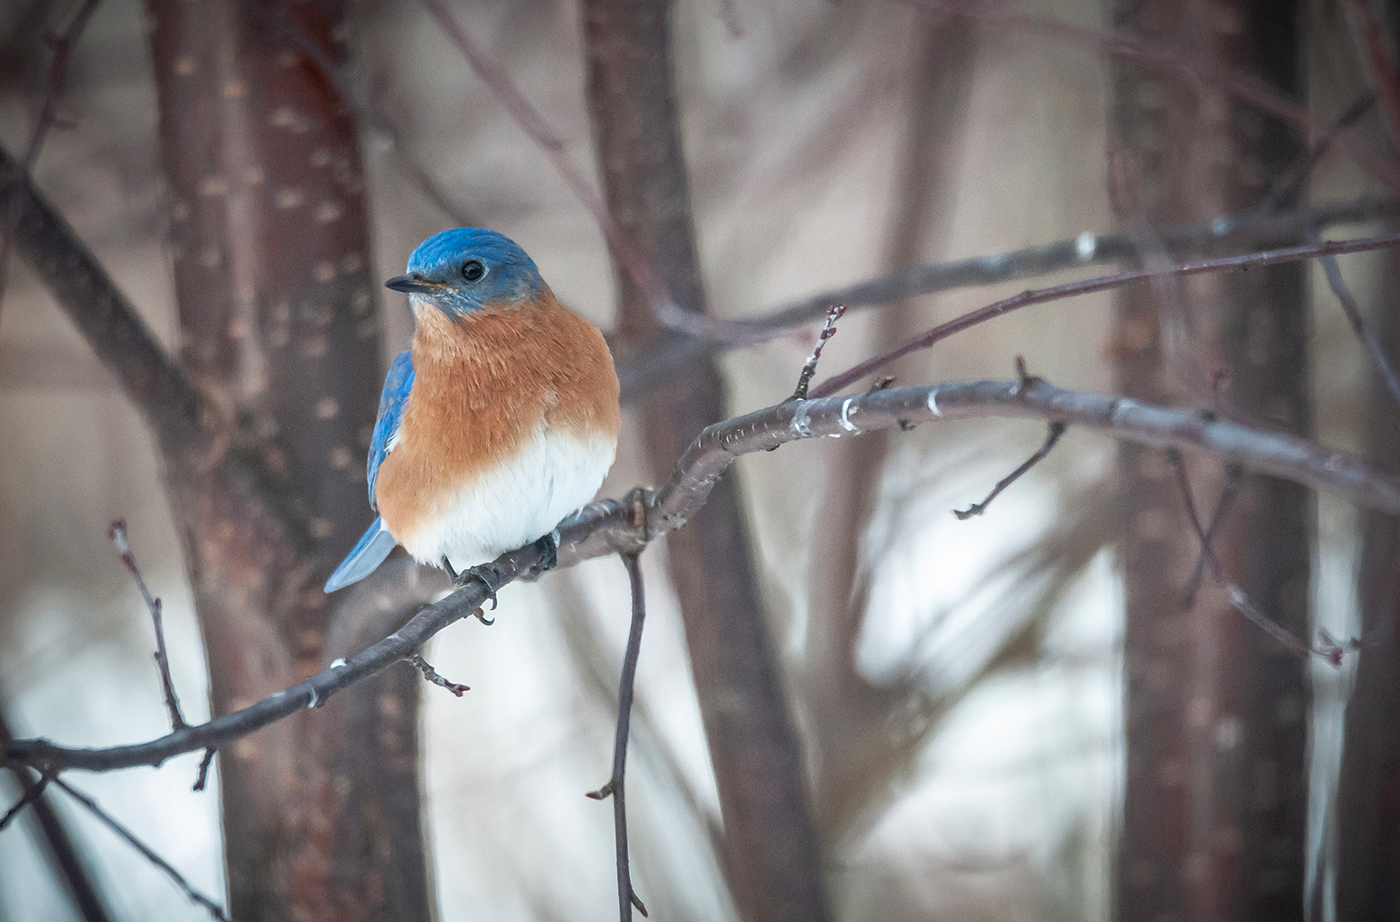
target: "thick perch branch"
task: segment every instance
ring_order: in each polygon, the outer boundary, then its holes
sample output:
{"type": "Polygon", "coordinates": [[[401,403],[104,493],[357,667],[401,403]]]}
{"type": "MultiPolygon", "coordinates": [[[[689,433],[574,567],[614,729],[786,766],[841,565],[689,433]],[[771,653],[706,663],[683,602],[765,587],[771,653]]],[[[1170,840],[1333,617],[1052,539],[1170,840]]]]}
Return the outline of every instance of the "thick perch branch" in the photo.
{"type": "MultiPolygon", "coordinates": [[[[1400,480],[1374,469],[1359,459],[1286,434],[1267,432],[1217,419],[1198,410],[1165,408],[1118,397],[1068,390],[1038,381],[989,381],[892,388],[859,395],[787,402],[709,426],[684,452],[669,482],[651,497],[642,526],[635,524],[633,503],[608,500],[591,505],[560,528],[559,566],[568,566],[593,557],[639,549],[654,538],[681,526],[705,503],[715,483],[737,457],[805,438],[848,436],[897,426],[953,419],[1022,418],[1045,420],[1102,431],[1120,440],[1161,447],[1196,448],[1229,463],[1341,495],[1363,506],[1400,516],[1400,480]]],[[[146,743],[102,749],[65,748],[41,739],[13,741],[6,746],[6,756],[47,772],[68,768],[102,771],[141,765],[157,765],[178,754],[224,745],[304,708],[320,706],[333,694],[409,656],[438,631],[471,614],[486,600],[485,588],[476,582],[421,610],[401,628],[348,660],[338,660],[323,672],[251,706],[146,743]]],[[[502,587],[539,563],[539,549],[531,545],[502,555],[495,562],[502,587]]]]}

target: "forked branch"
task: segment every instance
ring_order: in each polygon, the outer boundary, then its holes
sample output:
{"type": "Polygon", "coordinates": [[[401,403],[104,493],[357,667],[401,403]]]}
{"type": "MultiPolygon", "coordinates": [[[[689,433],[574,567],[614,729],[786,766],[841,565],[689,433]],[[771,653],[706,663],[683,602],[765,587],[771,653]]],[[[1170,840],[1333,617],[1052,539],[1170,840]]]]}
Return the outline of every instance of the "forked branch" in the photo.
{"type": "MultiPolygon", "coordinates": [[[[953,419],[1028,418],[1097,430],[1125,442],[1199,450],[1222,461],[1337,494],[1357,504],[1400,516],[1400,480],[1356,458],[1290,435],[1259,430],[1192,409],[1174,409],[1117,397],[1063,389],[1041,380],[963,382],[920,387],[894,387],[857,395],[787,402],[712,425],[690,444],[665,487],[644,497],[644,515],[636,517],[634,501],[601,501],[561,524],[557,565],[567,567],[589,558],[638,550],[656,537],[682,526],[706,501],[713,486],[737,457],[807,438],[851,436],[870,431],[953,419]]],[[[248,707],[145,743],[97,749],[60,747],[40,738],[8,743],[6,755],[47,772],[68,767],[99,771],[160,763],[181,753],[221,746],[302,709],[322,705],[329,697],[409,656],[444,627],[472,614],[486,599],[486,587],[474,582],[420,611],[395,632],[347,660],[338,660],[321,673],[248,707]]],[[[500,575],[498,589],[540,564],[541,550],[533,544],[502,555],[492,564],[500,575]]]]}

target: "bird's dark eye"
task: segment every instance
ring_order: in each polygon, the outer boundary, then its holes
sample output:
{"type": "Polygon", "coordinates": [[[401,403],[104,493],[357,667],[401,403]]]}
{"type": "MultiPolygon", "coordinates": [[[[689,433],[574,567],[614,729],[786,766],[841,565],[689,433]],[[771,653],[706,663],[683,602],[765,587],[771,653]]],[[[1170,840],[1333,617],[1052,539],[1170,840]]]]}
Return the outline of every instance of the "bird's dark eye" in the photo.
{"type": "Polygon", "coordinates": [[[461,270],[462,277],[469,282],[474,282],[479,280],[486,275],[486,267],[480,260],[472,259],[467,261],[462,265],[461,270]]]}

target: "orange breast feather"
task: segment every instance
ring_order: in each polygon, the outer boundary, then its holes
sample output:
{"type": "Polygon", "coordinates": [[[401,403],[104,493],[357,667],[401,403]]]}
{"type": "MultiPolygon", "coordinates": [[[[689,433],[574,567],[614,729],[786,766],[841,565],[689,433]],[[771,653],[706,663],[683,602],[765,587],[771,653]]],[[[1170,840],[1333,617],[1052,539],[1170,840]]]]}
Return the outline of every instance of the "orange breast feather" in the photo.
{"type": "Polygon", "coordinates": [[[584,439],[601,436],[615,443],[620,424],[619,387],[610,352],[601,334],[590,324],[561,306],[546,286],[537,300],[522,307],[491,307],[454,321],[432,306],[417,307],[418,326],[411,346],[416,376],[400,427],[398,443],[381,465],[376,483],[376,500],[381,516],[391,532],[402,537],[443,512],[452,495],[473,480],[516,457],[538,430],[584,439]]]}

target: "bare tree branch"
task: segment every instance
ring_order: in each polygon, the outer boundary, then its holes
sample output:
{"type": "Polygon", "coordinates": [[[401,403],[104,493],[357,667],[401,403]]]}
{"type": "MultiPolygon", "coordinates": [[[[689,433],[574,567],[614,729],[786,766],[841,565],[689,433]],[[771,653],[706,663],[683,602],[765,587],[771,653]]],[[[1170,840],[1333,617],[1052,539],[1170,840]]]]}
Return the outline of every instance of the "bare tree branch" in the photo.
{"type": "MultiPolygon", "coordinates": [[[[878,430],[945,420],[1001,418],[1039,419],[1100,431],[1119,440],[1151,446],[1197,449],[1231,463],[1316,489],[1331,491],[1361,506],[1400,516],[1400,480],[1348,455],[1290,435],[1259,430],[1196,410],[1167,408],[1118,397],[1064,389],[1036,379],[1027,386],[1018,381],[958,382],[922,387],[896,387],[859,395],[787,402],[712,425],[690,444],[667,484],[648,499],[644,522],[636,524],[633,502],[610,500],[594,503],[561,525],[557,565],[564,567],[595,557],[639,549],[655,538],[681,527],[704,505],[717,481],[737,457],[809,438],[850,436],[878,430]]],[[[6,756],[44,771],[68,768],[101,771],[160,763],[182,753],[225,745],[302,709],[320,707],[333,695],[407,657],[445,627],[472,614],[487,599],[484,585],[474,582],[422,610],[386,638],[312,676],[249,707],[145,743],[97,749],[61,747],[42,739],[17,740],[6,745],[6,756]]],[[[498,589],[539,565],[541,552],[532,544],[499,556],[492,565],[500,575],[498,589]]]]}
{"type": "MultiPolygon", "coordinates": [[[[1049,425],[1047,435],[1041,447],[1011,472],[996,483],[988,495],[981,501],[973,504],[966,509],[952,511],[955,517],[963,521],[983,514],[994,499],[1041,461],[1048,456],[1067,428],[1062,421],[1052,421],[1049,425]]],[[[1036,380],[1028,375],[1024,360],[1021,356],[1017,356],[1016,366],[1023,386],[1028,386],[1036,380]]]]}
{"type": "MultiPolygon", "coordinates": [[[[1385,351],[1368,326],[1353,295],[1347,285],[1334,255],[1327,255],[1320,259],[1330,288],[1336,297],[1354,332],[1368,353],[1387,390],[1396,402],[1400,404],[1400,378],[1385,351]]],[[[1314,232],[1310,237],[1312,242],[1317,242],[1317,236],[1314,232]]]]}
{"type": "Polygon", "coordinates": [[[676,322],[674,305],[656,271],[636,243],[614,219],[602,196],[584,176],[565,151],[563,142],[510,78],[507,72],[480,47],[440,0],[420,0],[448,38],[458,49],[473,71],[487,86],[523,131],[549,159],[559,174],[590,213],[618,262],[647,296],[653,310],[663,322],[676,322]]]}
{"type": "Polygon", "coordinates": [[[65,30],[55,41],[42,99],[32,130],[18,169],[0,171],[0,184],[11,184],[15,189],[7,195],[0,226],[0,302],[2,302],[6,285],[8,261],[21,215],[30,177],[48,132],[57,119],[57,103],[66,82],[72,49],[85,29],[88,20],[100,0],[84,0],[65,30]]]}
{"type": "MultiPolygon", "coordinates": [[[[1135,265],[1139,258],[1139,240],[1132,234],[1096,234],[1086,232],[1075,237],[1013,251],[906,268],[838,289],[821,292],[763,312],[749,318],[725,321],[740,331],[728,341],[676,336],[621,362],[619,369],[624,403],[673,378],[677,366],[731,347],[735,342],[758,343],[802,324],[821,320],[831,304],[844,304],[851,310],[861,310],[920,295],[1041,275],[1073,267],[1117,263],[1135,265]]],[[[1158,232],[1164,248],[1184,258],[1207,255],[1227,245],[1252,248],[1308,242],[1309,230],[1384,218],[1400,212],[1400,201],[1388,194],[1283,211],[1255,209],[1219,217],[1207,222],[1170,227],[1158,232]]]]}
{"type": "MultiPolygon", "coordinates": [[[[1202,525],[1194,500],[1184,462],[1178,450],[1168,449],[1167,456],[1174,469],[1189,523],[1200,544],[1199,570],[1201,566],[1208,567],[1213,578],[1224,588],[1232,606],[1291,653],[1302,658],[1314,655],[1327,661],[1334,666],[1340,666],[1344,650],[1341,645],[1330,642],[1323,646],[1310,645],[1266,616],[1259,607],[1237,583],[1230,579],[1212,546],[1212,533],[1222,517],[1221,509],[1227,508],[1223,502],[1218,508],[1209,530],[1202,525]]],[[[1189,607],[1195,591],[1188,588],[1187,601],[1189,607]]]]}
{"type": "Polygon", "coordinates": [[[32,266],[105,365],[111,371],[164,447],[176,449],[208,449],[212,441],[204,431],[204,421],[210,414],[201,395],[149,329],[137,311],[63,217],[33,188],[21,166],[7,150],[0,146],[0,175],[25,176],[25,182],[11,186],[7,201],[19,200],[22,206],[16,237],[17,250],[32,266]]]}
{"type": "Polygon", "coordinates": [[[1318,243],[1228,257],[1205,259],[1158,268],[1140,269],[1038,289],[1032,289],[975,310],[924,332],[885,352],[870,358],[823,382],[812,391],[817,398],[837,392],[904,355],[926,348],[952,335],[984,322],[1033,304],[1117,288],[1148,279],[1168,277],[1186,277],[1206,273],[1248,269],[1334,255],[1383,249],[1400,246],[1400,233],[1346,241],[1318,243]]]}
{"type": "Polygon", "coordinates": [[[86,809],[95,817],[142,855],[148,861],[166,874],[189,899],[206,909],[213,917],[221,922],[231,922],[222,907],[193,887],[181,873],[89,796],[72,787],[60,778],[54,777],[53,783],[86,809]]]}
{"type": "MultiPolygon", "coordinates": [[[[68,830],[67,825],[54,809],[48,798],[40,796],[42,786],[48,783],[42,778],[34,780],[28,767],[8,766],[23,792],[23,802],[29,802],[46,846],[58,873],[84,922],[109,922],[111,916],[92,879],[92,875],[68,830]]],[[[3,707],[0,707],[0,743],[7,743],[13,738],[3,707]]],[[[4,827],[6,820],[0,818],[0,828],[4,827]]]]}

